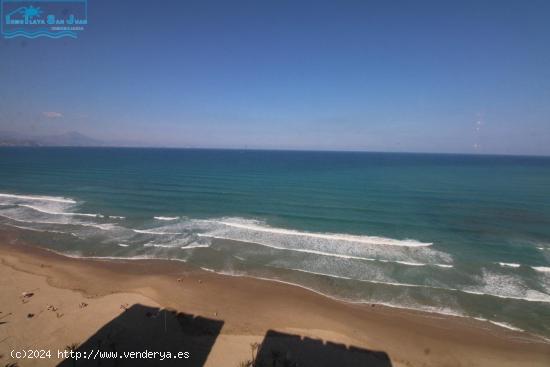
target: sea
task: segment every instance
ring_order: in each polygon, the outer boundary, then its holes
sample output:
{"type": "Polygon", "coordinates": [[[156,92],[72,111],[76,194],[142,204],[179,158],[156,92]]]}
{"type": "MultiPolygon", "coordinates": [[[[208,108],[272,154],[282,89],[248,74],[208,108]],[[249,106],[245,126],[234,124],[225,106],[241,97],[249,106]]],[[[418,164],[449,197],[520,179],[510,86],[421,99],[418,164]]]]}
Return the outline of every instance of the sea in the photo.
{"type": "Polygon", "coordinates": [[[0,228],[15,230],[24,241],[68,256],[107,259],[163,259],[180,261],[227,276],[245,276],[289,283],[347,302],[377,304],[468,317],[550,338],[550,157],[339,152],[125,148],[86,148],[0,147],[0,228]]]}

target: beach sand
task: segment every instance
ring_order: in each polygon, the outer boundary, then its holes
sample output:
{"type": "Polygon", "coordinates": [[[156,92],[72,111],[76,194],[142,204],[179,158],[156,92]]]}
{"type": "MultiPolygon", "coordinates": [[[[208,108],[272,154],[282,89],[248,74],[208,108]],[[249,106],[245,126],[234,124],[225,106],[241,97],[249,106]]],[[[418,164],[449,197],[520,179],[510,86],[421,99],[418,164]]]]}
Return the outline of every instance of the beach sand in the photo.
{"type": "Polygon", "coordinates": [[[243,277],[224,276],[193,268],[183,262],[150,260],[114,261],[70,258],[21,243],[15,234],[0,233],[0,366],[16,363],[20,366],[98,366],[98,360],[64,360],[58,357],[58,350],[72,349],[81,352],[100,351],[152,351],[189,352],[189,358],[164,360],[152,359],[135,359],[101,360],[101,366],[122,365],[235,366],[255,357],[266,366],[522,366],[550,366],[550,344],[528,334],[505,329],[485,322],[465,318],[391,308],[379,305],[344,303],[292,285],[243,277]],[[52,358],[14,359],[11,350],[51,350],[52,358]]]}

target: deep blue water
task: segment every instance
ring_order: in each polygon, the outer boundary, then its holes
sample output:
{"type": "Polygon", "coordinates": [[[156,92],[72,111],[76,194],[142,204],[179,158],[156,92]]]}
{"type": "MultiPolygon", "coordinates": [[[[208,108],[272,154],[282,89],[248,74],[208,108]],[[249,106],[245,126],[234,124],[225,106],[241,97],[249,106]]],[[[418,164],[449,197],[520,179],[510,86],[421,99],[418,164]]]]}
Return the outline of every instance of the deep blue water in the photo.
{"type": "Polygon", "coordinates": [[[19,228],[24,239],[76,256],[177,258],[217,272],[272,278],[299,284],[331,296],[359,302],[373,302],[484,318],[550,336],[550,217],[550,158],[528,157],[372,153],[92,148],[0,148],[0,211],[0,225],[19,228]]]}

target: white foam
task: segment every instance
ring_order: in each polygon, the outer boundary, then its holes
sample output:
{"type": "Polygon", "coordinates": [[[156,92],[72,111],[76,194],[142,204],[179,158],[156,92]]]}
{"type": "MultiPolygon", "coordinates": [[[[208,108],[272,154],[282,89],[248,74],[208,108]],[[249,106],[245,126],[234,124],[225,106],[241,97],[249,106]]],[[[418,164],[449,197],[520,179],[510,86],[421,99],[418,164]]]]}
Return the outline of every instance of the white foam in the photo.
{"type": "Polygon", "coordinates": [[[366,279],[359,279],[348,277],[306,270],[302,269],[292,268],[290,270],[306,273],[348,280],[370,283],[402,287],[421,288],[435,289],[439,290],[455,292],[460,292],[483,296],[488,296],[500,298],[534,302],[550,303],[550,296],[543,293],[532,290],[527,290],[525,297],[506,295],[501,295],[493,293],[489,293],[465,289],[450,288],[435,286],[417,284],[382,281],[366,279]]]}
{"type": "Polygon", "coordinates": [[[184,233],[176,232],[167,232],[151,230],[144,230],[132,229],[132,231],[137,233],[144,234],[166,235],[180,235],[184,233]]]}
{"type": "Polygon", "coordinates": [[[416,266],[425,266],[429,264],[420,263],[418,263],[403,261],[395,261],[395,262],[403,265],[416,266]]]}
{"type": "Polygon", "coordinates": [[[335,297],[312,288],[308,287],[295,283],[285,281],[277,279],[269,278],[254,276],[243,273],[232,272],[224,271],[217,271],[213,269],[205,267],[201,267],[201,269],[210,272],[222,275],[234,277],[243,277],[261,280],[289,285],[304,289],[331,299],[347,302],[353,303],[348,300],[335,297]]]}
{"type": "MultiPolygon", "coordinates": [[[[290,268],[289,270],[305,273],[310,274],[322,276],[339,279],[350,280],[354,280],[361,281],[358,279],[353,279],[349,277],[336,275],[332,274],[327,274],[325,273],[312,271],[295,268],[290,268]]],[[[370,282],[372,281],[367,281],[370,282]]]]}
{"type": "Polygon", "coordinates": [[[550,296],[546,294],[536,291],[530,290],[534,293],[532,297],[525,297],[506,295],[502,295],[491,293],[487,293],[465,290],[461,290],[462,292],[472,294],[478,295],[495,297],[504,299],[508,299],[524,301],[533,302],[550,303],[550,296]]]}
{"type": "Polygon", "coordinates": [[[197,248],[206,248],[210,247],[210,245],[204,244],[198,244],[194,245],[191,245],[179,247],[183,250],[185,250],[197,248]]]}
{"type": "Polygon", "coordinates": [[[446,290],[453,290],[447,288],[431,286],[415,284],[383,281],[366,279],[359,279],[331,274],[324,273],[295,268],[291,268],[287,270],[289,270],[316,275],[346,280],[356,281],[360,282],[378,284],[385,285],[402,287],[421,288],[426,288],[446,290]]]}
{"type": "MultiPolygon", "coordinates": [[[[526,331],[522,329],[514,326],[508,323],[494,321],[486,318],[480,317],[472,317],[473,319],[484,322],[490,323],[509,330],[520,332],[524,332],[526,331]]],[[[535,336],[539,337],[538,335],[535,336]]]]}
{"type": "Polygon", "coordinates": [[[548,273],[550,272],[550,267],[536,266],[534,266],[531,268],[539,272],[548,273]]]}
{"type": "Polygon", "coordinates": [[[54,230],[48,229],[42,229],[20,226],[8,223],[2,223],[5,225],[12,227],[18,228],[20,229],[33,231],[38,232],[47,232],[52,233],[67,234],[75,236],[77,236],[72,233],[69,233],[61,231],[54,230]]]}
{"type": "Polygon", "coordinates": [[[48,201],[55,202],[72,204],[76,204],[76,201],[66,198],[62,197],[44,196],[24,195],[20,195],[0,193],[0,197],[12,198],[21,200],[42,201],[48,201]]]}
{"type": "Polygon", "coordinates": [[[129,247],[129,245],[127,244],[119,243],[118,246],[123,247],[129,247]]]}
{"type": "Polygon", "coordinates": [[[0,216],[7,218],[14,221],[25,223],[47,224],[62,225],[70,225],[77,226],[94,227],[106,231],[114,228],[114,224],[110,223],[99,224],[95,223],[83,222],[55,222],[43,220],[31,220],[12,217],[0,212],[0,216]]]}
{"type": "Polygon", "coordinates": [[[534,302],[550,303],[550,295],[539,291],[528,288],[520,276],[496,273],[483,269],[481,277],[478,277],[478,282],[480,285],[473,287],[465,288],[460,291],[471,294],[489,296],[505,299],[509,299],[534,302]]]}
{"type": "Polygon", "coordinates": [[[422,247],[431,246],[433,243],[426,243],[411,239],[399,240],[389,238],[374,236],[364,236],[344,234],[319,233],[309,232],[302,232],[295,230],[271,227],[266,225],[259,225],[254,221],[248,221],[248,223],[244,223],[224,221],[213,221],[226,226],[258,232],[305,237],[329,240],[342,241],[367,244],[372,245],[412,247],[422,247]]]}
{"type": "Polygon", "coordinates": [[[18,204],[18,206],[24,207],[44,213],[54,215],[60,215],[75,216],[96,217],[104,217],[100,214],[81,213],[67,212],[60,212],[50,211],[46,209],[40,208],[36,206],[25,204],[18,204]]]}
{"type": "Polygon", "coordinates": [[[225,217],[220,219],[198,220],[189,220],[178,223],[172,227],[180,229],[183,227],[204,237],[228,240],[264,246],[282,250],[296,251],[328,256],[337,256],[344,258],[371,261],[378,261],[385,260],[396,263],[398,261],[414,266],[426,265],[435,266],[435,264],[452,265],[452,258],[449,254],[433,248],[431,243],[425,243],[414,240],[401,240],[374,236],[331,233],[302,232],[293,229],[277,228],[260,221],[234,217],[225,217]]]}
{"type": "Polygon", "coordinates": [[[337,301],[358,304],[374,304],[381,305],[393,308],[416,311],[421,311],[448,316],[469,317],[450,309],[437,307],[423,306],[414,307],[375,301],[354,301],[346,298],[336,297],[313,288],[291,282],[278,279],[254,276],[243,273],[222,271],[218,271],[205,267],[201,267],[203,270],[227,276],[238,277],[244,277],[288,285],[300,288],[337,301]]]}
{"type": "Polygon", "coordinates": [[[109,215],[108,218],[113,219],[125,219],[125,217],[123,216],[119,216],[109,215]]]}
{"type": "Polygon", "coordinates": [[[155,216],[154,219],[158,220],[167,221],[171,221],[179,219],[179,217],[178,216],[174,217],[157,216],[155,216]]]}
{"type": "Polygon", "coordinates": [[[522,264],[512,263],[499,262],[498,264],[503,267],[519,268],[521,265],[522,264]]]}
{"type": "MultiPolygon", "coordinates": [[[[522,332],[523,330],[507,323],[494,321],[479,317],[472,317],[456,311],[445,308],[426,306],[421,305],[412,307],[404,305],[373,301],[355,301],[330,295],[309,287],[283,280],[249,275],[244,273],[238,272],[219,271],[206,267],[201,267],[202,270],[223,275],[237,277],[245,277],[294,286],[310,291],[328,298],[340,301],[358,304],[376,304],[394,308],[416,311],[423,311],[435,314],[467,318],[472,318],[481,321],[488,322],[518,332],[522,332]]],[[[54,250],[46,249],[66,257],[99,260],[115,260],[165,260],[186,262],[186,259],[168,258],[161,258],[145,255],[126,257],[92,256],[82,256],[78,254],[74,254],[60,253],[54,250]]],[[[417,285],[394,283],[384,283],[384,284],[405,286],[424,287],[417,285]]],[[[549,342],[549,340],[537,335],[533,335],[534,337],[543,338],[545,342],[549,342]]],[[[325,274],[317,274],[319,275],[332,276],[325,274]]],[[[299,269],[293,269],[297,271],[303,271],[299,269]]],[[[339,278],[347,279],[345,276],[339,278]]],[[[455,289],[450,290],[461,291],[455,289]]],[[[437,287],[429,287],[432,288],[439,288],[437,287]]]]}
{"type": "MultiPolygon", "coordinates": [[[[123,237],[118,237],[119,241],[129,239],[127,232],[132,231],[136,233],[160,236],[189,236],[195,234],[199,237],[214,238],[238,241],[283,250],[299,252],[344,259],[353,259],[365,261],[376,261],[411,266],[436,266],[442,268],[450,268],[452,259],[449,254],[428,248],[432,243],[425,243],[414,240],[402,240],[373,236],[364,236],[341,234],[302,232],[293,229],[275,228],[258,221],[240,218],[222,218],[215,220],[202,220],[190,219],[174,221],[180,217],[163,217],[157,216],[155,219],[175,222],[153,228],[136,229],[117,227],[118,232],[123,231],[123,237]]],[[[93,221],[68,220],[72,216],[98,217],[100,215],[85,213],[77,213],[67,210],[67,207],[51,206],[46,206],[24,203],[16,203],[39,212],[57,216],[55,217],[44,217],[30,212],[10,211],[1,213],[12,213],[8,218],[27,222],[63,225],[77,225],[97,228],[104,231],[115,230],[115,223],[97,223],[93,221]]]]}
{"type": "Polygon", "coordinates": [[[489,322],[495,325],[511,330],[515,331],[524,332],[524,330],[520,328],[514,326],[504,322],[499,322],[490,320],[486,320],[489,322]]]}
{"type": "Polygon", "coordinates": [[[70,258],[79,259],[85,259],[107,261],[119,261],[150,260],[174,261],[183,262],[187,262],[187,260],[178,258],[160,258],[155,256],[145,255],[140,255],[124,257],[104,256],[85,256],[78,253],[72,253],[60,252],[47,248],[43,248],[46,250],[56,254],[70,258]]]}
{"type": "Polygon", "coordinates": [[[147,243],[142,246],[146,247],[150,247],[165,248],[174,248],[177,246],[173,245],[163,244],[149,243],[147,243]]]}
{"type": "MultiPolygon", "coordinates": [[[[414,266],[426,266],[433,265],[446,268],[452,267],[452,265],[444,264],[435,264],[419,263],[403,261],[395,261],[382,259],[378,259],[358,256],[352,255],[340,254],[308,249],[283,247],[264,243],[254,242],[249,242],[245,242],[280,250],[283,250],[304,253],[319,255],[324,256],[335,257],[345,259],[351,259],[365,261],[376,261],[384,263],[398,263],[403,265],[414,266]]],[[[229,240],[235,240],[228,237],[211,235],[199,233],[196,236],[201,237],[220,239],[229,240]]]]}
{"type": "Polygon", "coordinates": [[[48,221],[40,220],[30,220],[12,217],[2,212],[0,215],[1,216],[8,219],[19,222],[26,223],[48,224],[56,224],[54,225],[63,224],[67,224],[69,223],[57,222],[48,221]]]}
{"type": "Polygon", "coordinates": [[[205,267],[201,267],[199,268],[205,271],[218,274],[222,275],[226,275],[231,276],[230,274],[224,274],[216,272],[215,270],[210,268],[205,267]]]}
{"type": "Polygon", "coordinates": [[[111,230],[116,227],[115,226],[113,223],[108,223],[100,224],[94,223],[80,222],[77,222],[73,223],[69,223],[72,225],[78,225],[82,226],[91,227],[97,228],[106,231],[111,230]]]}
{"type": "MultiPolygon", "coordinates": [[[[255,244],[280,250],[285,250],[299,252],[314,254],[326,256],[330,256],[348,259],[353,259],[369,261],[377,261],[373,258],[368,258],[355,256],[351,255],[337,254],[319,251],[313,250],[293,248],[289,248],[272,245],[267,244],[263,243],[251,242],[255,244]]],[[[201,237],[220,239],[231,240],[231,238],[221,236],[217,236],[199,233],[196,236],[201,237]]]]}

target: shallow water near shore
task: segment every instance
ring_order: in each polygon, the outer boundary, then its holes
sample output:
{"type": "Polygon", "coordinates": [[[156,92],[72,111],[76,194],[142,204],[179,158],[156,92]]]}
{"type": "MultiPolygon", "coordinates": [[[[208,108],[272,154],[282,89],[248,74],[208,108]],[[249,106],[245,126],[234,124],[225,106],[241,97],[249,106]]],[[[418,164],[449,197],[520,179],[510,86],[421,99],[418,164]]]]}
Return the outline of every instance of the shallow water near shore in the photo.
{"type": "Polygon", "coordinates": [[[197,150],[78,148],[0,148],[0,226],[17,229],[24,240],[71,256],[178,259],[215,272],[266,278],[297,284],[333,297],[354,302],[370,302],[480,318],[550,337],[550,181],[550,158],[405,154],[197,150]]]}

